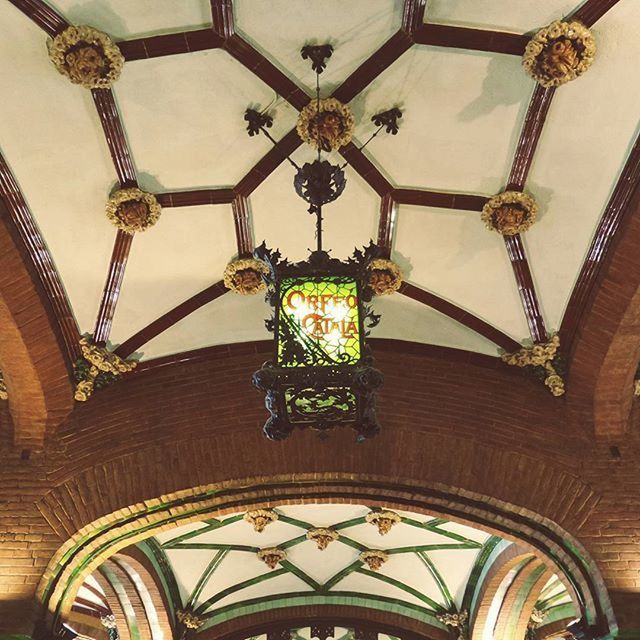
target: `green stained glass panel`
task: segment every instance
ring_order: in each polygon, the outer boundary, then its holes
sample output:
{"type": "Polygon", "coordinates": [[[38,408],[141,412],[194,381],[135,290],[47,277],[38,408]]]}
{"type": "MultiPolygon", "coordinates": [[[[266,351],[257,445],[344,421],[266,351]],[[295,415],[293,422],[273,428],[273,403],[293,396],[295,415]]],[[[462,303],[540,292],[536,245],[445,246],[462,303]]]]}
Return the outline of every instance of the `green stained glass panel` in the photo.
{"type": "Polygon", "coordinates": [[[358,363],[361,356],[361,341],[357,282],[352,278],[332,276],[324,278],[285,278],[281,281],[279,293],[278,340],[278,364],[285,367],[349,365],[358,363]]]}

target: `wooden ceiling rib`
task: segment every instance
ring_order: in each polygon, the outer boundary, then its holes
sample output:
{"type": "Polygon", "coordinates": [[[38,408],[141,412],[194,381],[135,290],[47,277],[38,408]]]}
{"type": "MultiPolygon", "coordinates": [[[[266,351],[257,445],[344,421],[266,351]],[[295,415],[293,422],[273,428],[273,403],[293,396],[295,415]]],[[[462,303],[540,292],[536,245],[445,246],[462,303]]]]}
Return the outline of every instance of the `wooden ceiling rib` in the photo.
{"type": "Polygon", "coordinates": [[[13,5],[21,11],[50,36],[55,36],[70,25],[67,21],[44,2],[41,0],[9,0],[13,5]]]}
{"type": "Polygon", "coordinates": [[[384,251],[385,257],[390,258],[391,254],[396,219],[397,207],[396,203],[390,194],[387,194],[382,197],[380,207],[378,231],[377,244],[384,251]]]}
{"type": "Polygon", "coordinates": [[[533,159],[536,148],[555,92],[555,88],[545,88],[536,84],[526,115],[508,180],[507,189],[522,191],[524,187],[533,159]]]}
{"type": "Polygon", "coordinates": [[[363,152],[356,147],[353,142],[341,147],[339,151],[352,168],[365,180],[378,195],[383,196],[391,192],[393,188],[391,184],[383,175],[377,167],[367,158],[363,152]]]}
{"type": "Polygon", "coordinates": [[[225,41],[209,28],[161,35],[121,41],[117,43],[126,61],[140,60],[212,49],[221,47],[225,41]]]}
{"type": "Polygon", "coordinates": [[[120,184],[122,188],[137,186],[137,176],[124,131],[112,91],[108,89],[93,89],[91,91],[113,161],[120,184]]]}
{"type": "Polygon", "coordinates": [[[60,330],[66,351],[70,362],[74,362],[79,354],[79,346],[80,332],[60,278],[44,240],[39,231],[27,204],[13,175],[3,156],[0,153],[0,192],[11,218],[11,222],[25,247],[25,252],[30,258],[39,279],[49,300],[60,330]]]}
{"type": "Polygon", "coordinates": [[[125,358],[131,355],[140,347],[173,325],[201,307],[223,295],[228,291],[224,285],[223,281],[218,281],[172,309],[139,331],[119,346],[115,351],[120,357],[125,358]]]}
{"type": "Polygon", "coordinates": [[[99,310],[94,332],[94,341],[102,346],[107,343],[110,333],[117,303],[120,293],[129,254],[134,236],[118,229],[109,266],[107,278],[99,310]]]}
{"type": "Polygon", "coordinates": [[[401,294],[424,304],[449,317],[488,339],[495,344],[510,352],[519,349],[520,345],[514,340],[491,325],[454,304],[443,299],[436,295],[407,282],[404,282],[399,290],[401,294]]]}
{"type": "Polygon", "coordinates": [[[481,212],[488,199],[487,197],[470,194],[439,192],[415,189],[394,189],[390,194],[398,204],[415,205],[429,207],[451,209],[456,209],[481,212]]]}
{"type": "Polygon", "coordinates": [[[254,248],[252,234],[249,217],[249,205],[246,197],[242,195],[237,195],[233,200],[232,205],[234,221],[238,252],[238,256],[248,256],[252,254],[254,248]]]}
{"type": "Polygon", "coordinates": [[[587,0],[574,12],[567,17],[583,22],[588,28],[594,25],[605,13],[619,2],[619,0],[587,0]]]}
{"type": "Polygon", "coordinates": [[[534,342],[545,342],[547,338],[547,333],[540,309],[530,269],[520,235],[504,236],[505,245],[511,262],[531,336],[534,342]]]}
{"type": "Polygon", "coordinates": [[[618,230],[629,212],[629,204],[634,191],[640,187],[640,135],[638,135],[632,148],[602,216],[567,306],[560,330],[561,340],[569,350],[573,344],[580,322],[605,260],[611,249],[618,230]]]}
{"type": "Polygon", "coordinates": [[[531,36],[510,33],[436,24],[424,24],[413,34],[416,44],[465,49],[522,56],[525,48],[531,36]]]}
{"type": "Polygon", "coordinates": [[[402,27],[403,31],[412,34],[419,28],[421,27],[424,21],[424,16],[426,5],[426,0],[405,0],[403,8],[402,27]]]}
{"type": "Polygon", "coordinates": [[[204,205],[229,204],[232,203],[237,194],[230,188],[221,188],[219,189],[207,189],[167,192],[155,195],[162,208],[193,206],[204,205]]]}

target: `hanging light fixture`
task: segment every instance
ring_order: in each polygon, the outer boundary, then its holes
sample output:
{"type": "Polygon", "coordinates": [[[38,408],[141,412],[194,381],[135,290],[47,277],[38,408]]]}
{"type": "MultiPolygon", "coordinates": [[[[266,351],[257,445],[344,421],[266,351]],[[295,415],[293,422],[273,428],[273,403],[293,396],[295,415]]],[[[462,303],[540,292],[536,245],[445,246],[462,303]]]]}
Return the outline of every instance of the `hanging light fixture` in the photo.
{"type": "MultiPolygon", "coordinates": [[[[316,97],[300,114],[297,130],[302,139],[317,150],[317,159],[300,167],[289,157],[289,161],[296,169],[294,187],[298,195],[309,204],[308,212],[316,217],[316,247],[305,262],[291,263],[277,251],[269,250],[263,242],[254,252],[254,257],[269,267],[262,277],[267,286],[267,300],[273,308],[273,315],[265,324],[274,333],[275,357],[254,374],[252,383],[266,394],[265,404],[270,414],[264,426],[264,433],[272,440],[283,440],[297,427],[315,429],[324,437],[335,426],[349,425],[357,432],[359,441],[374,435],[380,430],[375,411],[375,392],[383,383],[382,373],[374,367],[374,361],[366,341],[369,330],[381,320],[369,304],[376,292],[372,286],[377,281],[372,266],[386,256],[373,242],[344,261],[331,257],[323,247],[323,206],[336,200],[343,193],[346,183],[343,166],[334,165],[322,158],[322,152],[336,149],[351,141],[354,122],[349,108],[332,98],[321,100],[319,78],[333,50],[330,45],[305,46],[301,51],[303,59],[310,59],[316,74],[316,97]]],[[[269,116],[250,109],[244,114],[249,135],[264,134],[275,144],[267,130],[273,123],[269,116]]],[[[395,135],[400,111],[395,108],[371,118],[378,127],[366,145],[384,128],[395,135]]]]}

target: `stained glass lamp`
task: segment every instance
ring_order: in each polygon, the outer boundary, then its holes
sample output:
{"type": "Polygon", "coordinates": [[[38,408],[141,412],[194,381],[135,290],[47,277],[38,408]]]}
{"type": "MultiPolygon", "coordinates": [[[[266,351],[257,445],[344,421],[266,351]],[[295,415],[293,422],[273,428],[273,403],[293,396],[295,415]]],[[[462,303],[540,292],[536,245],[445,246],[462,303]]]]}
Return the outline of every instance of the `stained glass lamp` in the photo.
{"type": "Polygon", "coordinates": [[[375,415],[375,391],[382,383],[382,374],[373,367],[373,359],[366,344],[367,329],[377,324],[379,317],[374,314],[368,304],[373,294],[369,284],[369,262],[378,257],[379,249],[373,244],[344,261],[331,258],[327,252],[321,250],[313,251],[307,261],[291,264],[277,252],[272,252],[262,244],[253,255],[270,266],[270,273],[264,276],[268,286],[267,299],[273,308],[273,317],[265,323],[274,334],[276,356],[253,375],[253,385],[266,393],[265,405],[271,414],[264,427],[265,435],[274,440],[285,439],[296,427],[316,429],[323,436],[336,425],[348,425],[355,429],[360,440],[372,436],[380,430],[375,415]]]}

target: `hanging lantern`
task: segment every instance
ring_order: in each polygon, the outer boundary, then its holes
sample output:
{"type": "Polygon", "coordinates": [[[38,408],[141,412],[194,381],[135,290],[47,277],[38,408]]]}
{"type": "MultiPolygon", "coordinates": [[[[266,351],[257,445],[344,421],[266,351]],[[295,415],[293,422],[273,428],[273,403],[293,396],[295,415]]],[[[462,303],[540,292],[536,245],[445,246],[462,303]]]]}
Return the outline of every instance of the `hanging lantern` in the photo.
{"type": "Polygon", "coordinates": [[[292,264],[261,244],[253,255],[270,266],[270,274],[265,277],[268,288],[267,298],[274,310],[273,318],[267,321],[267,328],[273,331],[275,340],[275,359],[266,363],[253,377],[253,384],[267,394],[265,403],[271,415],[264,426],[265,435],[274,440],[285,439],[296,427],[316,429],[323,435],[334,426],[348,424],[354,428],[362,439],[375,435],[380,429],[375,416],[375,391],[382,383],[382,374],[373,367],[373,360],[365,339],[369,329],[380,321],[367,304],[374,295],[369,283],[369,264],[380,255],[378,247],[372,243],[363,251],[358,251],[346,262],[331,258],[327,252],[321,250],[313,251],[307,261],[292,264]]]}

